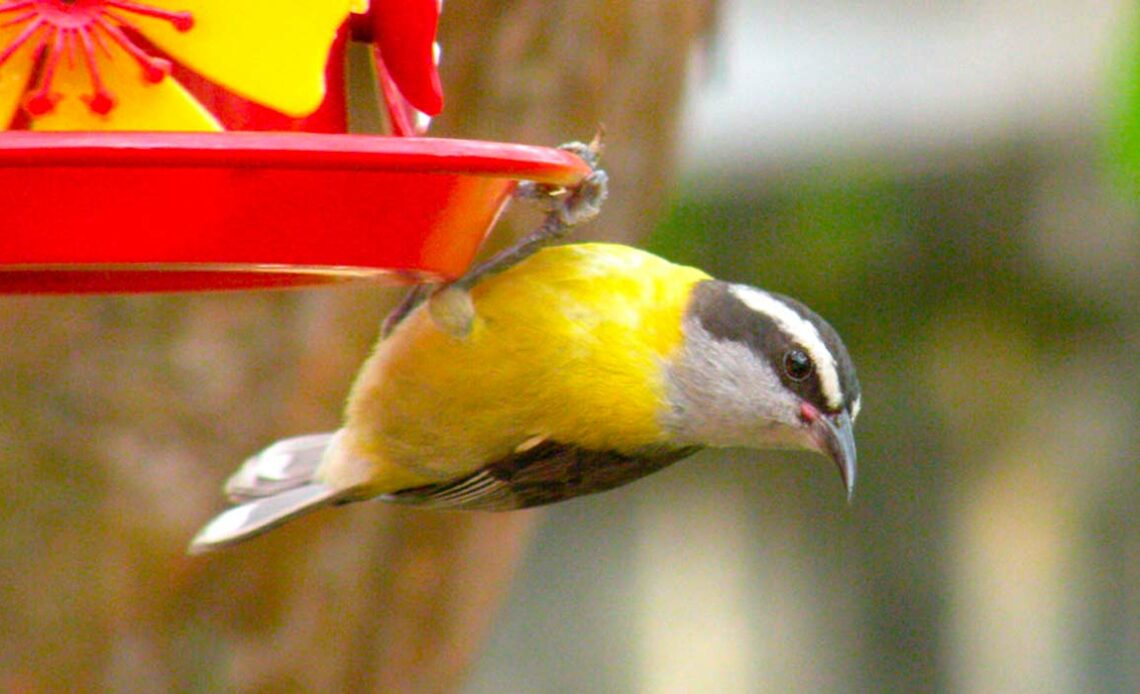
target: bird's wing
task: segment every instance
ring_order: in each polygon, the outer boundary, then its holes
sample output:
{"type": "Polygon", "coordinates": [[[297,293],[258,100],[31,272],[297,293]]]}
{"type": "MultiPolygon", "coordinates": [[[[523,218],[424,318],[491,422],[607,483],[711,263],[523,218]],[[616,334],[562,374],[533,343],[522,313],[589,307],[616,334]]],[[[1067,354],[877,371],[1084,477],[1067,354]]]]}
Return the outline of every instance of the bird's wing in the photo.
{"type": "Polygon", "coordinates": [[[405,504],[441,508],[502,511],[542,505],[582,495],[604,491],[625,484],[662,468],[695,452],[697,447],[673,448],[648,448],[632,453],[591,450],[568,444],[545,440],[454,481],[411,488],[383,496],[384,500],[405,504]]]}

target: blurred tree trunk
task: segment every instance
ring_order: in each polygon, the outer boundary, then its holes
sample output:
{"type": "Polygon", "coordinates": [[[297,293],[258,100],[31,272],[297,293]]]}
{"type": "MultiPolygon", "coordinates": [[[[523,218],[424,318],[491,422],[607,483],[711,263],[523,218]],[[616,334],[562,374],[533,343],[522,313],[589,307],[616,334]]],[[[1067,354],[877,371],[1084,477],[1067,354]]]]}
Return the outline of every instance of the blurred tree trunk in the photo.
{"type": "MultiPolygon", "coordinates": [[[[220,505],[219,484],[245,454],[280,436],[336,427],[342,398],[395,292],[356,286],[304,292],[171,297],[61,298],[0,298],[0,453],[4,507],[0,543],[0,689],[6,690],[438,691],[455,689],[476,655],[523,551],[535,514],[440,514],[365,503],[318,515],[231,551],[191,559],[182,554],[190,536],[220,505]]],[[[663,202],[675,153],[675,132],[688,55],[710,24],[712,1],[447,0],[440,32],[447,106],[432,135],[550,144],[591,137],[600,123],[608,132],[605,164],[615,182],[602,219],[579,236],[634,241],[649,231],[663,202]]],[[[497,230],[493,242],[501,245],[536,223],[536,213],[516,209],[497,230]]]]}

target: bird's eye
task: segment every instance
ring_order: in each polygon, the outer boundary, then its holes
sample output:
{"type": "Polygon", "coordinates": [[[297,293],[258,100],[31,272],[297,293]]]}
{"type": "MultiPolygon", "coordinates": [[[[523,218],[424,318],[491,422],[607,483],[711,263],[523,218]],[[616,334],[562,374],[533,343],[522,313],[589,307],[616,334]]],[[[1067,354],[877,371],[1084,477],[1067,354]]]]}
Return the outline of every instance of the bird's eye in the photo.
{"type": "Polygon", "coordinates": [[[795,381],[803,381],[813,374],[814,366],[810,358],[801,350],[795,349],[788,352],[784,355],[784,369],[788,377],[795,381]]]}

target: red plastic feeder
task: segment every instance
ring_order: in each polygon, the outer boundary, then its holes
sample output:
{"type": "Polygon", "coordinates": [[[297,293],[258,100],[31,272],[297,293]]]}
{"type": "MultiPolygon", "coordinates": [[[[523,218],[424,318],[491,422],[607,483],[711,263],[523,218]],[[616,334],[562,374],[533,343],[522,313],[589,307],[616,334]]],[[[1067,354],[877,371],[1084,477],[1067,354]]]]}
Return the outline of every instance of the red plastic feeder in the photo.
{"type": "Polygon", "coordinates": [[[407,281],[448,279],[462,275],[520,179],[558,186],[574,186],[590,172],[585,162],[558,149],[478,141],[296,133],[62,133],[6,132],[0,139],[0,188],[6,197],[0,207],[0,292],[25,294],[180,291],[306,286],[362,277],[407,281]]]}

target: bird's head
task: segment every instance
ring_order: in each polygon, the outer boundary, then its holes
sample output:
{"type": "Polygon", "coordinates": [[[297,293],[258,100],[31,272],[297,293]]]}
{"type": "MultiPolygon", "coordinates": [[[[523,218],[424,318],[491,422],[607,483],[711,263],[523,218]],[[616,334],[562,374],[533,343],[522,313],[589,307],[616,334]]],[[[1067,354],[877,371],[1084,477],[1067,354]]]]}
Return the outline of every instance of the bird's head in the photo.
{"type": "Polygon", "coordinates": [[[860,386],[849,354],[834,329],[815,313],[794,299],[743,285],[707,279],[695,285],[683,319],[683,343],[666,365],[669,406],[664,423],[680,443],[710,446],[740,446],[752,448],[798,448],[818,451],[836,462],[850,497],[856,479],[856,453],[853,425],[860,409],[860,386]]]}

